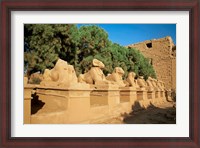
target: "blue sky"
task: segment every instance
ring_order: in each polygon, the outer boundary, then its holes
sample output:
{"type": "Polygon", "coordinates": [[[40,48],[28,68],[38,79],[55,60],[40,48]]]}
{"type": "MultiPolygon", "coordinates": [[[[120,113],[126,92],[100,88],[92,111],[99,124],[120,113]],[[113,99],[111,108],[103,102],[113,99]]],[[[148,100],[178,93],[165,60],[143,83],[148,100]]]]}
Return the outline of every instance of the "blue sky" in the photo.
{"type": "MultiPolygon", "coordinates": [[[[109,38],[112,42],[117,43],[124,46],[127,45],[140,42],[147,40],[154,39],[162,38],[166,36],[171,36],[173,40],[173,41],[176,45],[176,24],[94,24],[97,25],[104,29],[108,34],[109,38]]],[[[87,25],[85,24],[79,24],[78,27],[79,27],[82,25],[87,25]]]]}

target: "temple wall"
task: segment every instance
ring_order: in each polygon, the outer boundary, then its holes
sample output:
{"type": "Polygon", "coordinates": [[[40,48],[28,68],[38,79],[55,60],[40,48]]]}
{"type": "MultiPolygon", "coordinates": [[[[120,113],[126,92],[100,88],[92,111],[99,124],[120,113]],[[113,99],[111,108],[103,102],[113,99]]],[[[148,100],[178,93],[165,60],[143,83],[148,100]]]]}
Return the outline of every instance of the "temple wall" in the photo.
{"type": "Polygon", "coordinates": [[[128,45],[127,47],[135,48],[142,52],[143,55],[147,58],[148,58],[150,62],[153,66],[156,72],[157,78],[158,79],[164,81],[167,89],[176,89],[176,47],[173,42],[171,38],[172,37],[165,37],[165,38],[150,40],[149,40],[139,43],[128,45]]]}

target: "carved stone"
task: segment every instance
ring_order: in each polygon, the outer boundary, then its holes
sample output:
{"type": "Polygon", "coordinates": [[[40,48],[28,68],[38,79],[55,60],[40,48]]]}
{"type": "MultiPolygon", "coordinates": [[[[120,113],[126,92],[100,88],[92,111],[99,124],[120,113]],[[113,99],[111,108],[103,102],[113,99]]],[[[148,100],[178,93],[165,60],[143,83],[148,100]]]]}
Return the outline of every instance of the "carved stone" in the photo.
{"type": "Polygon", "coordinates": [[[113,72],[113,73],[106,77],[107,80],[115,82],[119,87],[125,87],[126,85],[123,80],[122,77],[124,74],[124,70],[122,68],[118,67],[116,67],[113,72]]]}
{"type": "Polygon", "coordinates": [[[100,61],[96,59],[92,59],[94,60],[92,62],[93,66],[88,72],[84,74],[80,74],[78,78],[78,82],[82,83],[95,84],[108,84],[112,82],[107,81],[104,74],[103,75],[103,71],[101,69],[105,67],[103,63],[100,61]]]}
{"type": "Polygon", "coordinates": [[[77,83],[78,82],[77,79],[75,71],[73,66],[68,64],[66,61],[59,59],[56,64],[54,68],[50,70],[46,69],[43,75],[43,81],[41,82],[41,86],[51,86],[49,87],[55,86],[68,87],[77,83]]]}
{"type": "Polygon", "coordinates": [[[146,90],[147,86],[147,85],[143,77],[144,76],[139,76],[138,80],[137,78],[137,83],[139,86],[141,90],[146,90]]]}
{"type": "Polygon", "coordinates": [[[134,88],[135,89],[141,88],[138,86],[136,79],[135,81],[135,77],[137,75],[133,72],[130,72],[128,75],[127,79],[125,80],[125,84],[127,81],[127,85],[125,86],[129,86],[130,88],[130,86],[134,88]]]}

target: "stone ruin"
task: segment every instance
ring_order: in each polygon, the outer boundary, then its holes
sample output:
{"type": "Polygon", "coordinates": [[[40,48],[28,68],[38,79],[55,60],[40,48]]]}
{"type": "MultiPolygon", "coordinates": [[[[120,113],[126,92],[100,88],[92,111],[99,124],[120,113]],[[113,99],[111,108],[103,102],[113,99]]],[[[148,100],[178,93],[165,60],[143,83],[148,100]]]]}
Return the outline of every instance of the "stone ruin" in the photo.
{"type": "Polygon", "coordinates": [[[107,81],[105,76],[102,70],[105,66],[102,62],[96,59],[93,59],[92,63],[93,67],[86,73],[84,74],[80,74],[78,78],[78,81],[81,83],[96,84],[96,85],[103,84],[108,84],[112,82],[107,81]]]}
{"type": "Polygon", "coordinates": [[[55,65],[55,67],[53,69],[49,70],[50,69],[45,69],[43,76],[43,79],[41,83],[40,84],[41,86],[58,87],[70,87],[68,86],[73,85],[79,82],[78,81],[78,80],[73,66],[68,64],[68,63],[63,60],[59,59],[55,65]]]}
{"type": "Polygon", "coordinates": [[[113,83],[117,85],[120,87],[125,87],[126,85],[123,80],[122,77],[124,74],[124,70],[120,67],[116,67],[113,72],[113,73],[107,76],[106,79],[109,81],[115,82],[113,83]]]}
{"type": "Polygon", "coordinates": [[[132,44],[125,47],[130,48],[134,48],[138,50],[147,58],[148,58],[150,63],[154,68],[156,72],[157,76],[158,79],[163,81],[164,83],[165,81],[165,86],[167,89],[171,89],[176,90],[176,46],[173,42],[172,38],[169,36],[168,36],[159,39],[147,40],[143,42],[132,44]]]}
{"type": "Polygon", "coordinates": [[[98,123],[106,118],[117,117],[124,113],[130,113],[134,107],[134,104],[138,103],[141,107],[146,108],[152,104],[158,107],[161,103],[165,103],[170,100],[169,91],[165,87],[163,82],[149,77],[146,82],[141,75],[137,80],[135,72],[129,72],[128,76],[124,81],[121,77],[125,74],[121,67],[116,67],[111,75],[105,76],[102,70],[105,66],[102,62],[96,59],[93,59],[92,64],[92,68],[84,74],[81,74],[77,77],[73,66],[68,64],[66,61],[59,59],[55,65],[55,66],[52,70],[46,69],[44,72],[42,80],[39,85],[34,85],[28,84],[27,78],[24,78],[24,88],[25,92],[24,97],[24,123],[98,123]],[[34,108],[36,108],[33,112],[34,101],[36,105],[40,104],[41,105],[34,108]]]}

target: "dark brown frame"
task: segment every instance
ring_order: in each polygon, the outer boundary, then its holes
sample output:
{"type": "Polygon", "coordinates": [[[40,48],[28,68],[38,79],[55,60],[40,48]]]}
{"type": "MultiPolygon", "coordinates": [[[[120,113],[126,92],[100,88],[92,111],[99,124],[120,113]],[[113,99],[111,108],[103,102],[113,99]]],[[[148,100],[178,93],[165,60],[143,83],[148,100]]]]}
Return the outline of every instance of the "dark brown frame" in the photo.
{"type": "Polygon", "coordinates": [[[1,3],[1,39],[0,70],[0,107],[0,131],[1,135],[0,142],[0,147],[51,147],[153,147],[188,148],[196,148],[200,147],[200,107],[199,100],[200,96],[199,81],[198,75],[200,71],[199,64],[200,51],[199,45],[200,37],[200,28],[199,30],[200,22],[200,0],[123,0],[111,0],[107,1],[101,0],[83,0],[85,1],[77,0],[7,0],[3,0],[1,3]],[[10,20],[11,12],[15,10],[17,11],[24,10],[31,10],[35,11],[40,10],[44,11],[49,10],[57,11],[64,10],[71,10],[75,11],[80,10],[87,10],[114,11],[118,10],[123,11],[134,11],[138,10],[143,11],[160,11],[164,10],[169,11],[189,11],[190,15],[190,36],[189,59],[190,71],[189,76],[190,84],[190,114],[189,137],[183,138],[179,137],[173,138],[168,137],[164,138],[159,137],[153,138],[127,138],[123,137],[119,138],[99,138],[95,137],[89,138],[85,138],[81,137],[77,138],[28,138],[29,137],[15,138],[11,137],[11,65],[11,18],[10,20]]]}

